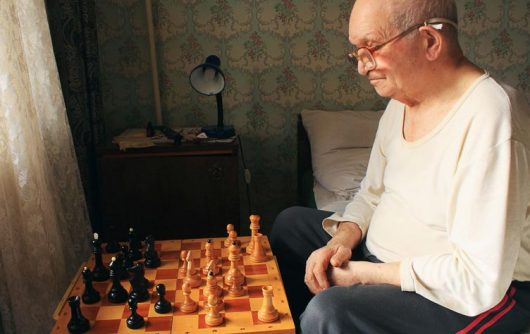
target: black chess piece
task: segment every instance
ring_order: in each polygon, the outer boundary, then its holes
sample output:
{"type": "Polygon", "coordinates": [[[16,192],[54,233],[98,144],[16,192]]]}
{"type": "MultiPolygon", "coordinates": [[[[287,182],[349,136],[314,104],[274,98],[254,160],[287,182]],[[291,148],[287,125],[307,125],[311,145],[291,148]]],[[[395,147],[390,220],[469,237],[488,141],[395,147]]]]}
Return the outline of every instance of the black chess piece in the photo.
{"type": "Polygon", "coordinates": [[[166,289],[164,284],[158,284],[155,288],[159,297],[158,301],[155,303],[154,308],[157,313],[163,314],[168,313],[172,310],[172,306],[170,302],[166,299],[165,300],[166,289]]]}
{"type": "Polygon", "coordinates": [[[94,257],[95,259],[95,264],[92,273],[93,280],[99,282],[107,280],[109,277],[109,271],[104,265],[102,259],[102,254],[101,243],[98,233],[94,233],[94,237],[92,241],[94,257]]]}
{"type": "Polygon", "coordinates": [[[124,280],[129,278],[129,273],[127,269],[125,267],[125,260],[124,256],[121,252],[116,255],[116,269],[120,280],[124,280]]]}
{"type": "Polygon", "coordinates": [[[110,227],[109,225],[109,239],[107,242],[105,249],[107,253],[118,253],[120,250],[120,245],[118,241],[116,241],[115,235],[115,226],[111,225],[110,227]]]}
{"type": "Polygon", "coordinates": [[[122,245],[121,248],[121,253],[123,256],[124,261],[123,262],[123,266],[127,272],[134,264],[134,261],[131,256],[127,245],[122,245]]]}
{"type": "Polygon", "coordinates": [[[93,304],[97,302],[101,299],[100,296],[99,292],[95,289],[94,288],[92,284],[92,274],[90,270],[86,267],[84,267],[82,272],[83,280],[85,288],[84,291],[82,295],[82,299],[83,303],[88,304],[93,304]]]}
{"type": "Polygon", "coordinates": [[[78,334],[83,333],[88,331],[90,327],[89,321],[84,317],[81,311],[80,304],[80,296],[72,296],[68,298],[68,302],[71,310],[71,317],[67,325],[68,331],[73,334],[78,334]]]}
{"type": "Polygon", "coordinates": [[[146,244],[145,259],[144,263],[145,267],[150,268],[155,268],[160,266],[161,262],[158,254],[155,248],[155,241],[152,235],[150,235],[146,237],[145,242],[146,244]]]}
{"type": "Polygon", "coordinates": [[[134,229],[131,227],[129,230],[129,253],[132,260],[135,261],[139,260],[142,256],[140,250],[141,246],[142,247],[141,243],[138,238],[134,229]]]}
{"type": "Polygon", "coordinates": [[[137,263],[129,270],[132,272],[132,276],[130,282],[132,289],[130,296],[134,298],[139,302],[145,301],[149,299],[149,294],[148,287],[149,281],[144,277],[144,273],[143,264],[137,263]]]}
{"type": "Polygon", "coordinates": [[[131,315],[127,318],[126,323],[127,323],[127,327],[131,329],[138,329],[144,326],[145,323],[144,318],[137,313],[137,305],[138,301],[133,297],[132,297],[128,299],[129,310],[130,308],[131,312],[131,315]]]}
{"type": "Polygon", "coordinates": [[[110,276],[112,280],[112,286],[108,294],[108,300],[112,303],[122,303],[126,301],[128,297],[128,293],[121,284],[118,274],[116,271],[116,267],[117,265],[115,256],[113,257],[111,262],[109,266],[110,268],[110,276]]]}

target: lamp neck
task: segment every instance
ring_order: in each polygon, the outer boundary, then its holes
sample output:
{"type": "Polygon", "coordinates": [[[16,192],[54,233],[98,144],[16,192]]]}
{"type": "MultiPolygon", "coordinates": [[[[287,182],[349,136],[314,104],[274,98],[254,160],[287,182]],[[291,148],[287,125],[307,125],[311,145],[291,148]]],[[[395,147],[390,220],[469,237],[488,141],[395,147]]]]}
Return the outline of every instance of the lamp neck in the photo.
{"type": "Polygon", "coordinates": [[[217,107],[217,114],[218,119],[217,126],[218,128],[222,128],[224,127],[223,114],[223,108],[222,95],[223,94],[219,93],[217,95],[216,93],[217,107]]]}

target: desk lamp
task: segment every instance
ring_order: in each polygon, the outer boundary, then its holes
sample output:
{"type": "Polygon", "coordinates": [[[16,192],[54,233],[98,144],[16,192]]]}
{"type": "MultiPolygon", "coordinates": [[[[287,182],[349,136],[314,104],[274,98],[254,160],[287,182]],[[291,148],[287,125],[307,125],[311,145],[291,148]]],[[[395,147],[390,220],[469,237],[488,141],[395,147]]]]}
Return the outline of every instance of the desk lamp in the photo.
{"type": "Polygon", "coordinates": [[[202,128],[202,130],[209,138],[228,138],[234,136],[235,134],[234,128],[230,126],[225,126],[223,122],[223,113],[222,92],[225,86],[225,80],[224,75],[220,68],[220,59],[215,55],[208,56],[203,64],[199,65],[192,70],[189,78],[191,86],[199,93],[209,96],[215,95],[217,103],[217,116],[218,118],[216,126],[210,126],[202,128]]]}

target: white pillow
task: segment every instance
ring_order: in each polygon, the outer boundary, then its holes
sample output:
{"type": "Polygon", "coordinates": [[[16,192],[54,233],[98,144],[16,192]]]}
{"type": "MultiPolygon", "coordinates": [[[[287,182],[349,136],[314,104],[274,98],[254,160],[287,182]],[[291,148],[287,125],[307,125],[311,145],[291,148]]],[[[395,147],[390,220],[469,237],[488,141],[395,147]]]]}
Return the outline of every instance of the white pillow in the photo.
{"type": "Polygon", "coordinates": [[[358,189],[360,182],[364,177],[370,154],[370,148],[373,143],[379,120],[384,111],[339,111],[303,110],[301,114],[303,124],[307,132],[311,148],[313,173],[317,182],[326,189],[343,198],[351,198],[358,189]]]}

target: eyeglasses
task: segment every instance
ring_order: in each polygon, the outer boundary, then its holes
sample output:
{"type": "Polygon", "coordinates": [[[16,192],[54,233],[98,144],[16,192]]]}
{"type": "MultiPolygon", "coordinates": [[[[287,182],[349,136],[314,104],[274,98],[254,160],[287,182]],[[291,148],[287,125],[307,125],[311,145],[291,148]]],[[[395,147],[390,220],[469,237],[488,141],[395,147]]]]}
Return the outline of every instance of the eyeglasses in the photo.
{"type": "Polygon", "coordinates": [[[436,30],[441,30],[444,23],[448,24],[456,28],[457,28],[457,24],[450,20],[442,18],[433,18],[420,23],[416,24],[410,27],[386,41],[378,45],[371,47],[361,47],[347,54],[349,61],[356,67],[358,67],[358,62],[361,62],[367,71],[375,69],[377,65],[376,61],[373,54],[376,51],[381,49],[386,45],[403,37],[422,26],[433,26],[436,30]]]}

